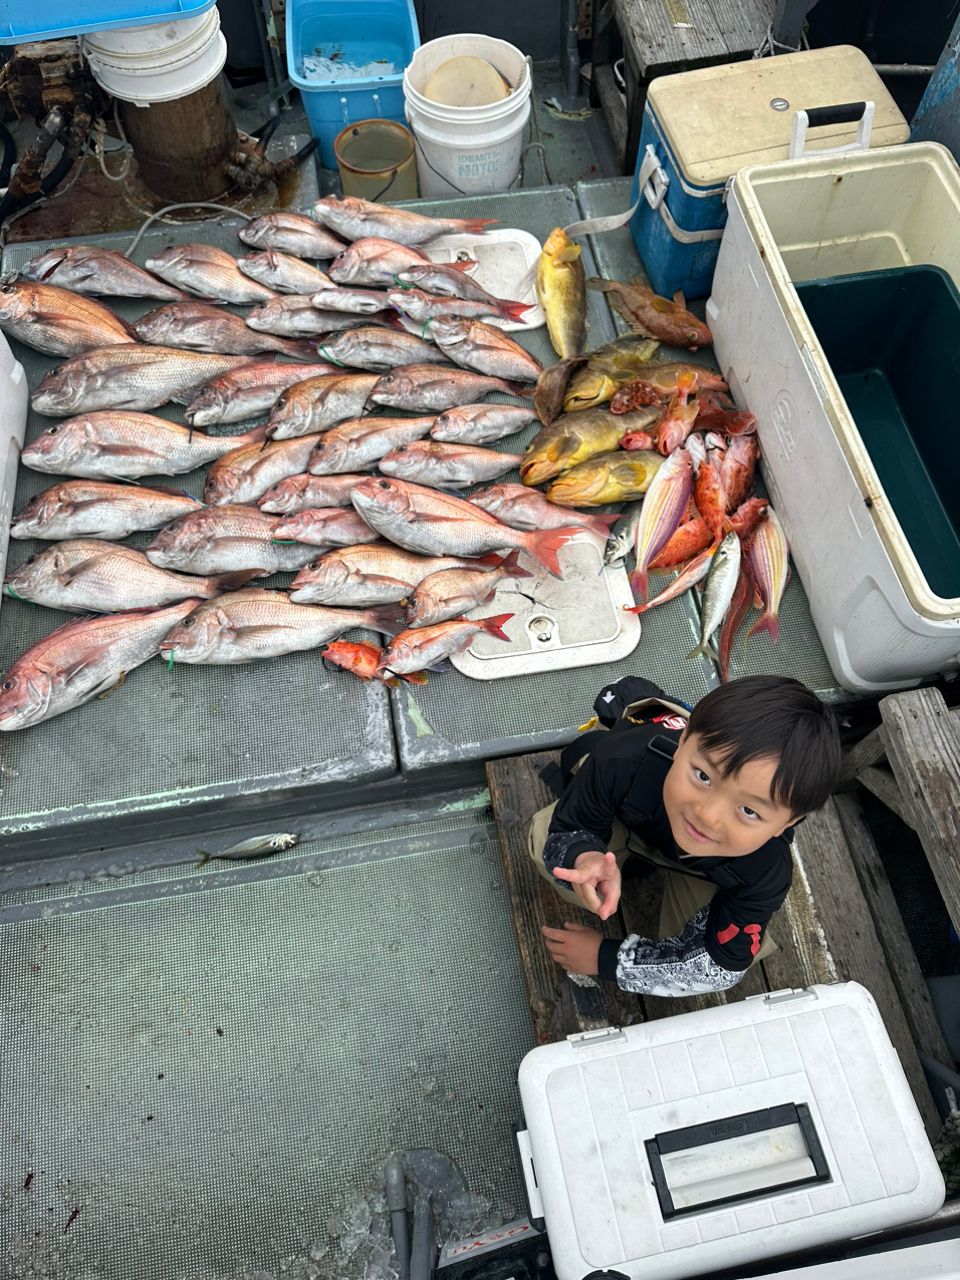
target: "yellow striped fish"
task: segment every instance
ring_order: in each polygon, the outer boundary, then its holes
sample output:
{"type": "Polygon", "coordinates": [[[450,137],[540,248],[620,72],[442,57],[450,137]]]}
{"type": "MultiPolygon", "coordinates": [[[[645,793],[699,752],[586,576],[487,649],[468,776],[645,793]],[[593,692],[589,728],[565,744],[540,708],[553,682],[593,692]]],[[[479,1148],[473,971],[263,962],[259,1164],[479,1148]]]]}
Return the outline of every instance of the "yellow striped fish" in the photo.
{"type": "Polygon", "coordinates": [[[691,453],[684,447],[671,454],[657,472],[645,497],[635,541],[636,568],[630,579],[632,587],[642,600],[646,599],[648,584],[648,564],[666,544],[680,523],[687,509],[691,494],[693,479],[691,453]]]}
{"type": "Polygon", "coordinates": [[[746,551],[747,559],[763,605],[763,613],[761,617],[748,633],[748,638],[761,631],[767,631],[773,644],[777,643],[779,627],[778,613],[784,590],[789,577],[789,546],[782,527],[772,507],[768,507],[766,519],[761,522],[747,544],[746,551]]]}

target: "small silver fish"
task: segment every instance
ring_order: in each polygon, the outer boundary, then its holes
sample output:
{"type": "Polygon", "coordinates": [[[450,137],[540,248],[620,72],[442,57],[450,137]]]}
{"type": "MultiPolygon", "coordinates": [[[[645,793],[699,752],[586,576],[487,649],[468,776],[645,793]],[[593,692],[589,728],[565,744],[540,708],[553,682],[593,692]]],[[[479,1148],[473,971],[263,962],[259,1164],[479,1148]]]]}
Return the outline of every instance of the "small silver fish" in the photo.
{"type": "Polygon", "coordinates": [[[705,582],[701,610],[701,630],[699,643],[686,657],[706,656],[719,664],[719,656],[709,643],[714,632],[720,625],[731,603],[739,576],[741,557],[741,547],[739,536],[732,530],[723,538],[715,555],[705,582]]]}
{"type": "Polygon", "coordinates": [[[641,516],[643,505],[642,500],[626,504],[608,539],[604,553],[604,564],[610,566],[622,563],[627,557],[634,545],[637,527],[641,516]]]}

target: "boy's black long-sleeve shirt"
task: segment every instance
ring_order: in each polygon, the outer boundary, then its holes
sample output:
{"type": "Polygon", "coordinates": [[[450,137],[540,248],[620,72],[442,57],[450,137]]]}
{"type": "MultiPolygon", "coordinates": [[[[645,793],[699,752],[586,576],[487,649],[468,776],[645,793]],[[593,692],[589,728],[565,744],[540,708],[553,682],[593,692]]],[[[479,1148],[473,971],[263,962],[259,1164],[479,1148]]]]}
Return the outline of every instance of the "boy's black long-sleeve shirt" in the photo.
{"type": "Polygon", "coordinates": [[[678,717],[663,717],[663,707],[650,708],[651,720],[638,724],[619,723],[613,732],[592,734],[583,744],[589,754],[569,781],[556,806],[543,852],[544,865],[551,871],[560,866],[572,868],[581,853],[608,849],[615,818],[663,856],[680,873],[698,876],[719,887],[713,898],[675,937],[655,941],[632,936],[623,941],[605,940],[600,947],[599,975],[629,990],[671,995],[726,989],[739,981],[759,950],[764,928],[787,894],[792,877],[791,830],[752,853],[734,858],[691,856],[681,851],[674,841],[662,799],[663,784],[679,737],[678,717]]]}

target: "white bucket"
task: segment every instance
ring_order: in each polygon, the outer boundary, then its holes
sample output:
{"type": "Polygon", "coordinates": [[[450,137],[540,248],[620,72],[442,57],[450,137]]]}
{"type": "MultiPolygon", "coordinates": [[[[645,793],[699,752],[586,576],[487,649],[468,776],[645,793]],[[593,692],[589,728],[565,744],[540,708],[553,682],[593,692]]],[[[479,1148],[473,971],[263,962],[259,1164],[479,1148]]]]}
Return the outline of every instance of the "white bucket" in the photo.
{"type": "Polygon", "coordinates": [[[154,25],[101,31],[83,37],[83,50],[94,77],[103,89],[120,100],[143,107],[184,97],[204,87],[219,75],[225,63],[227,46],[220,29],[219,13],[215,5],[202,15],[154,25]]]}
{"type": "Polygon", "coordinates": [[[418,49],[404,73],[405,112],[416,140],[421,194],[425,197],[445,197],[460,194],[488,194],[506,190],[519,174],[523,132],[530,112],[531,76],[527,59],[516,47],[504,41],[479,34],[460,34],[432,40],[418,49]],[[447,60],[463,56],[481,57],[491,63],[512,87],[512,92],[505,98],[481,107],[448,106],[423,97],[422,91],[432,73],[447,60]]]}

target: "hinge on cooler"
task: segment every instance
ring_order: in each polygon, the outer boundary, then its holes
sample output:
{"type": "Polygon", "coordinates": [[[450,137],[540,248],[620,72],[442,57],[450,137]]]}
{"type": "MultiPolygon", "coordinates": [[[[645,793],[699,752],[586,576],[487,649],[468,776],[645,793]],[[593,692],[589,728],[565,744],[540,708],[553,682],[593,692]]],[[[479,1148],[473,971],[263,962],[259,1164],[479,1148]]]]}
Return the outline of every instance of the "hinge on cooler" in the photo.
{"type": "Polygon", "coordinates": [[[625,1039],[624,1033],[618,1026],[607,1026],[571,1034],[566,1039],[574,1046],[590,1046],[623,1040],[625,1039]]]}
{"type": "Polygon", "coordinates": [[[795,989],[789,988],[767,993],[762,993],[748,997],[746,1002],[753,1001],[762,1001],[772,1005],[779,1005],[784,1003],[805,1000],[818,1000],[818,994],[813,987],[801,989],[795,989]]]}

